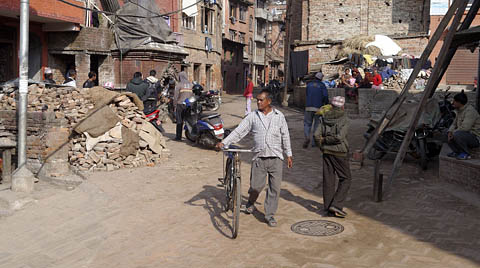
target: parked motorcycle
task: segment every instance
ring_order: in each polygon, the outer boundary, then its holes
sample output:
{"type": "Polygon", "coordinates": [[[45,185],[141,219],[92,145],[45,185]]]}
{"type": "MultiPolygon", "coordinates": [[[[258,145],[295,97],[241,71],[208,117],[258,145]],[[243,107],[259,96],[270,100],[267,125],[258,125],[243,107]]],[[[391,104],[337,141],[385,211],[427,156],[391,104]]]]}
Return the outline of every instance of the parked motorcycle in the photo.
{"type": "Polygon", "coordinates": [[[224,123],[219,114],[216,113],[212,114],[206,114],[202,113],[202,105],[198,101],[198,97],[193,96],[185,100],[186,107],[185,114],[185,124],[184,128],[187,139],[191,141],[199,144],[207,148],[214,148],[217,143],[221,141],[224,137],[225,132],[223,126],[224,123]]]}
{"type": "Polygon", "coordinates": [[[158,130],[162,133],[166,132],[163,128],[162,124],[165,120],[166,117],[168,113],[168,109],[167,105],[168,104],[161,101],[159,105],[157,98],[148,98],[148,99],[144,101],[144,113],[146,117],[147,120],[158,130]]]}
{"type": "Polygon", "coordinates": [[[203,87],[199,84],[195,82],[193,87],[192,90],[197,98],[198,103],[200,103],[203,109],[207,111],[215,111],[219,109],[221,102],[220,90],[215,90],[203,91],[203,87]]]}
{"type": "MultiPolygon", "coordinates": [[[[434,134],[444,135],[445,130],[449,128],[453,121],[455,116],[452,105],[448,100],[449,94],[445,94],[442,101],[436,103],[436,99],[431,99],[427,105],[431,110],[426,109],[423,114],[419,125],[415,131],[413,138],[407,149],[407,153],[420,160],[419,162],[422,169],[426,170],[428,166],[428,160],[433,157],[439,154],[441,149],[442,143],[441,139],[436,139],[434,134]]],[[[388,127],[378,138],[376,142],[367,154],[368,158],[373,160],[382,159],[388,153],[397,153],[399,150],[407,132],[405,128],[401,127],[388,127]]],[[[373,132],[378,124],[374,119],[368,125],[369,128],[364,136],[367,140],[373,132]]],[[[402,121],[395,117],[390,125],[402,125],[402,121]]],[[[409,123],[408,115],[403,121],[409,123]]]]}
{"type": "Polygon", "coordinates": [[[162,91],[160,95],[161,102],[162,104],[166,104],[166,110],[167,114],[171,119],[173,123],[176,123],[176,119],[175,106],[173,99],[173,95],[174,93],[172,89],[167,86],[162,91]]]}
{"type": "Polygon", "coordinates": [[[280,102],[280,96],[282,89],[280,82],[277,80],[270,80],[269,82],[264,89],[268,90],[270,93],[273,101],[280,102]]]}

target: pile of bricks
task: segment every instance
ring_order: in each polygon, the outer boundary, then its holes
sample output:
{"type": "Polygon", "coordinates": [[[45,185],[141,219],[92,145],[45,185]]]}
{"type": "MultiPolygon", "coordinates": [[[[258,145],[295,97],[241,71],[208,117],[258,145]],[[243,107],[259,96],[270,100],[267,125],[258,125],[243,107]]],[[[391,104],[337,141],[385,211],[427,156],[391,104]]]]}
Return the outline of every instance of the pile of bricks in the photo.
{"type": "MultiPolygon", "coordinates": [[[[111,101],[108,105],[113,112],[119,117],[119,123],[100,137],[94,138],[90,137],[85,133],[78,134],[72,130],[77,124],[87,117],[94,108],[94,104],[90,97],[89,89],[65,88],[47,88],[36,85],[29,85],[28,112],[54,112],[56,119],[67,119],[70,135],[62,146],[68,146],[68,160],[70,165],[81,171],[110,171],[122,168],[126,168],[146,166],[154,166],[169,156],[168,149],[164,148],[160,151],[154,152],[146,141],[142,139],[140,134],[143,124],[150,124],[141,110],[125,95],[120,95],[111,101]],[[122,136],[122,127],[132,131],[139,137],[138,144],[135,148],[135,153],[127,155],[120,152],[123,143],[122,136]]],[[[0,110],[16,110],[15,91],[0,97],[0,110]]]]}

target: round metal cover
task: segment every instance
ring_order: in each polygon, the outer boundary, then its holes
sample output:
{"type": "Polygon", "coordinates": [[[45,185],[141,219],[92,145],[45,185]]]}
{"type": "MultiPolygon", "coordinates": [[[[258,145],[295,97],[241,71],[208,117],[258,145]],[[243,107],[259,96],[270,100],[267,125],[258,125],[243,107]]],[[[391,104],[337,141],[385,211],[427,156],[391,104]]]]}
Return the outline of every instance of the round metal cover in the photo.
{"type": "Polygon", "coordinates": [[[304,235],[315,236],[330,236],[338,234],[344,231],[344,227],[340,224],[335,222],[324,220],[307,220],[296,223],[291,226],[291,230],[296,233],[304,235]]]}

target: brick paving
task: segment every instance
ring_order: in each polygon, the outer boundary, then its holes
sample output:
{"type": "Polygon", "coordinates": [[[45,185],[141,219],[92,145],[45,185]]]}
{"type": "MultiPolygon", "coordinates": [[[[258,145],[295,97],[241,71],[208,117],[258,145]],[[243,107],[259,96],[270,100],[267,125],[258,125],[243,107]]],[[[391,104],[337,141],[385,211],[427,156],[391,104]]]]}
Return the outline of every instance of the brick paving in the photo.
{"type": "MultiPolygon", "coordinates": [[[[407,161],[393,187],[394,193],[387,201],[376,203],[372,201],[372,165],[368,161],[362,169],[354,171],[354,179],[346,209],[349,215],[346,219],[323,218],[318,211],[322,207],[321,188],[317,187],[321,180],[321,156],[317,148],[302,149],[303,135],[303,115],[295,109],[284,109],[291,131],[294,151],[294,168],[285,172],[277,218],[278,228],[269,228],[263,221],[263,207],[264,193],[259,197],[258,211],[252,215],[241,215],[239,238],[231,240],[230,215],[223,212],[224,193],[222,188],[217,187],[217,178],[221,176],[222,154],[202,149],[185,142],[167,141],[172,153],[171,159],[160,166],[90,174],[87,181],[70,192],[41,183],[33,196],[37,201],[8,217],[0,218],[0,268],[87,267],[309,267],[480,267],[480,232],[477,225],[480,220],[480,198],[439,181],[434,171],[421,172],[412,160],[407,161]],[[326,219],[342,224],[346,229],[343,233],[329,237],[312,237],[295,234],[289,228],[298,221],[326,219]]],[[[227,125],[233,126],[240,121],[243,110],[243,99],[239,97],[225,97],[225,102],[220,111],[227,125]]],[[[361,146],[364,120],[352,120],[352,130],[349,137],[353,150],[361,146]]],[[[244,155],[242,168],[244,200],[248,189],[249,167],[249,155],[244,155]]],[[[170,124],[166,128],[173,139],[174,126],[170,124]]],[[[389,170],[389,161],[383,169],[386,174],[389,170]]]]}

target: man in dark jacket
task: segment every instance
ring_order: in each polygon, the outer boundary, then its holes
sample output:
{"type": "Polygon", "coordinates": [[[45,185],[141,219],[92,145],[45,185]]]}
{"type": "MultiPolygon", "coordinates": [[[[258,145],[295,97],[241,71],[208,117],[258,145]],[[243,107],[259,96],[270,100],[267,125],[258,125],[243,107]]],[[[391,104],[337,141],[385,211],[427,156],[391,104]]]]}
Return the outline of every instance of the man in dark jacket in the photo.
{"type": "MultiPolygon", "coordinates": [[[[328,92],[325,85],[322,81],[323,77],[323,73],[319,72],[315,74],[315,80],[309,83],[308,84],[306,90],[306,100],[304,120],[304,128],[305,140],[302,148],[307,148],[310,142],[310,138],[312,130],[312,123],[314,127],[313,132],[314,134],[318,127],[320,120],[320,116],[315,114],[319,108],[328,103],[328,92]]],[[[312,141],[312,147],[314,144],[312,141]]]]}
{"type": "Polygon", "coordinates": [[[133,78],[127,85],[126,90],[130,92],[135,93],[143,102],[145,97],[148,86],[148,84],[143,80],[141,72],[135,72],[133,78]]]}
{"type": "Polygon", "coordinates": [[[88,75],[88,79],[84,82],[83,87],[84,88],[91,88],[95,86],[95,81],[97,78],[96,72],[90,71],[88,75]]]}
{"type": "Polygon", "coordinates": [[[351,183],[351,174],[348,157],[348,143],[347,139],[348,123],[347,115],[344,110],[345,98],[341,96],[335,96],[331,103],[332,109],[324,113],[321,127],[318,128],[314,135],[315,140],[323,154],[323,190],[324,208],[328,216],[335,216],[344,217],[348,214],[343,211],[343,204],[347,196],[351,183]],[[335,175],[339,177],[338,189],[335,189],[335,175]]]}

